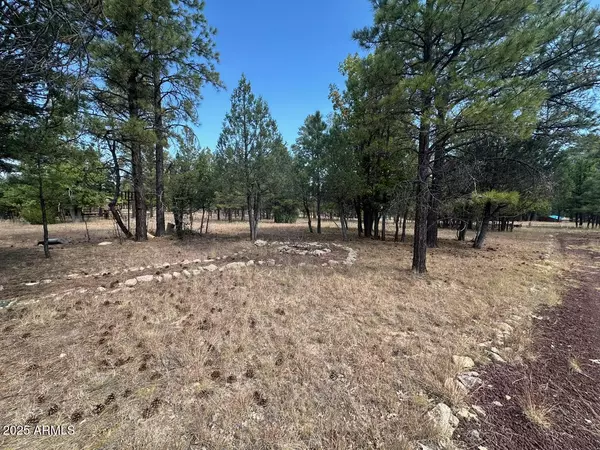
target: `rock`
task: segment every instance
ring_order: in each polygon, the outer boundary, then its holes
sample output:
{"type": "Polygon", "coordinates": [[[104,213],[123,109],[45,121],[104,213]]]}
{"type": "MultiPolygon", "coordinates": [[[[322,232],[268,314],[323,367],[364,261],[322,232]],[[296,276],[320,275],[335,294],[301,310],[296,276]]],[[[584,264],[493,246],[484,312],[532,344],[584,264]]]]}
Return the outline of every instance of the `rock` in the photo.
{"type": "Polygon", "coordinates": [[[154,280],[154,276],[152,275],[142,275],[144,276],[140,276],[136,277],[137,281],[142,282],[150,282],[154,280]]]}
{"type": "Polygon", "coordinates": [[[453,414],[451,409],[445,403],[438,403],[434,408],[427,413],[427,415],[444,439],[449,440],[457,427],[459,423],[459,419],[453,414]]]}
{"type": "Polygon", "coordinates": [[[268,244],[267,241],[261,240],[259,239],[254,242],[254,245],[258,247],[263,247],[267,245],[268,244]]]}
{"type": "Polygon", "coordinates": [[[340,261],[333,260],[329,260],[328,263],[330,266],[337,265],[341,264],[338,262],[340,261]]]}
{"type": "Polygon", "coordinates": [[[110,241],[103,241],[105,242],[101,242],[96,245],[100,246],[103,246],[112,245],[112,242],[110,241]]]}
{"type": "Polygon", "coordinates": [[[165,269],[170,267],[170,264],[169,263],[166,263],[162,264],[162,267],[165,268],[165,269]]]}
{"type": "Polygon", "coordinates": [[[166,281],[171,281],[173,279],[173,275],[170,274],[170,273],[166,273],[162,275],[163,279],[166,283],[166,281]]]}
{"type": "Polygon", "coordinates": [[[186,261],[185,259],[182,263],[181,261],[181,265],[186,266],[190,264],[190,261],[186,259],[186,261]]]}
{"type": "Polygon", "coordinates": [[[133,267],[128,269],[130,270],[128,271],[134,272],[139,270],[139,268],[137,267],[133,267]]]}
{"type": "Polygon", "coordinates": [[[173,272],[172,274],[173,278],[175,278],[176,279],[181,277],[181,273],[177,272],[173,272]]]}
{"type": "Polygon", "coordinates": [[[480,416],[485,418],[486,414],[485,410],[481,407],[477,405],[472,405],[472,409],[480,416]]]}
{"type": "Polygon", "coordinates": [[[211,272],[218,270],[218,267],[216,265],[212,264],[209,265],[204,267],[204,270],[211,272]]]}
{"type": "Polygon", "coordinates": [[[477,440],[481,439],[480,438],[480,432],[477,430],[470,430],[468,434],[473,438],[477,440]]]}
{"type": "Polygon", "coordinates": [[[224,266],[220,269],[221,271],[233,269],[234,270],[236,270],[246,266],[246,264],[245,263],[240,261],[241,262],[235,262],[229,263],[224,266]]]}
{"type": "Polygon", "coordinates": [[[182,272],[182,273],[185,277],[189,278],[193,275],[186,269],[185,268],[182,272]]]}
{"type": "Polygon", "coordinates": [[[41,281],[43,284],[47,284],[52,283],[52,280],[50,279],[44,279],[41,281]]]}
{"type": "Polygon", "coordinates": [[[99,292],[105,292],[107,289],[101,286],[99,286],[96,290],[99,292]]]}
{"type": "Polygon", "coordinates": [[[199,276],[202,272],[202,270],[200,269],[196,269],[192,270],[192,275],[195,276],[199,276]]]}
{"type": "Polygon", "coordinates": [[[125,286],[130,287],[131,287],[135,286],[138,282],[139,281],[135,278],[133,278],[125,281],[125,286]]]}
{"type": "Polygon", "coordinates": [[[81,278],[81,274],[76,273],[72,273],[66,276],[67,280],[69,280],[81,278]]]}
{"type": "Polygon", "coordinates": [[[197,264],[201,263],[201,259],[194,259],[192,262],[195,264],[197,264]]]}
{"type": "Polygon", "coordinates": [[[498,407],[502,407],[503,406],[501,402],[497,401],[495,401],[491,403],[493,404],[493,405],[498,407]]]}
{"type": "Polygon", "coordinates": [[[477,420],[477,415],[473,413],[466,408],[461,408],[457,411],[456,412],[456,416],[460,419],[467,420],[465,421],[477,420]]]}
{"type": "Polygon", "coordinates": [[[147,238],[150,239],[154,239],[155,237],[154,235],[148,232],[145,234],[147,234],[147,238]]]}
{"type": "Polygon", "coordinates": [[[258,263],[259,266],[261,266],[265,264],[266,263],[262,260],[259,260],[258,263]]]}
{"type": "Polygon", "coordinates": [[[475,388],[483,383],[477,372],[466,372],[458,375],[457,376],[458,381],[464,385],[467,389],[471,390],[475,388]]]}
{"type": "Polygon", "coordinates": [[[501,356],[494,352],[488,352],[488,356],[489,356],[491,360],[497,363],[506,363],[506,362],[501,356]]]}
{"type": "Polygon", "coordinates": [[[82,288],[78,290],[77,293],[82,294],[84,294],[88,292],[88,289],[86,288],[82,288]]]}
{"type": "MultiPolygon", "coordinates": [[[[146,267],[142,266],[138,268],[140,269],[138,270],[142,271],[146,269],[146,267]]],[[[148,265],[148,269],[151,269],[150,265],[149,267],[148,265]]]]}
{"type": "Polygon", "coordinates": [[[473,359],[467,356],[461,356],[453,355],[452,358],[453,363],[462,369],[469,369],[474,367],[475,365],[473,359]]]}
{"type": "Polygon", "coordinates": [[[317,256],[321,256],[326,255],[326,254],[331,252],[331,250],[327,249],[318,249],[308,252],[309,255],[317,256]]]}
{"type": "Polygon", "coordinates": [[[275,266],[276,263],[274,259],[268,259],[266,262],[267,266],[271,267],[275,266]]]}
{"type": "Polygon", "coordinates": [[[59,356],[59,358],[63,358],[67,356],[65,353],[61,353],[59,356]]]}
{"type": "Polygon", "coordinates": [[[201,262],[205,263],[209,263],[209,262],[211,263],[215,261],[214,259],[206,259],[201,262]]]}
{"type": "Polygon", "coordinates": [[[34,286],[39,284],[39,281],[34,281],[36,282],[27,282],[23,284],[26,286],[34,286]]]}
{"type": "Polygon", "coordinates": [[[246,266],[254,266],[255,264],[254,260],[249,260],[246,264],[246,266]]]}

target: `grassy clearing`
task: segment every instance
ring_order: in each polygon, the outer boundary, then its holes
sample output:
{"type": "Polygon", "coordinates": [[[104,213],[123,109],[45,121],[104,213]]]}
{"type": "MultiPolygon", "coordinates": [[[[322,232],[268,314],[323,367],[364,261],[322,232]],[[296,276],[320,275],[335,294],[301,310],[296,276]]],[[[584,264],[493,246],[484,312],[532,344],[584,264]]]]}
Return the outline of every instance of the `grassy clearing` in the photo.
{"type": "MultiPolygon", "coordinates": [[[[410,244],[364,240],[349,241],[348,245],[358,250],[358,261],[353,267],[298,266],[298,259],[284,259],[272,249],[262,250],[282,262],[282,267],[255,267],[233,272],[205,273],[200,277],[122,291],[110,297],[75,292],[59,301],[48,299],[0,313],[4,342],[0,352],[0,423],[75,424],[75,436],[0,438],[2,448],[306,448],[413,448],[417,442],[436,441],[436,432],[423,417],[439,400],[458,407],[466,396],[451,380],[461,370],[452,363],[452,355],[468,355],[480,363],[489,363],[483,344],[495,341],[500,323],[511,323],[515,330],[505,341],[503,353],[514,360],[526,356],[530,313],[541,304],[556,304],[561,296],[554,279],[563,264],[547,228],[491,234],[488,250],[478,251],[453,240],[454,233],[443,231],[441,247],[429,252],[429,275],[416,278],[410,271],[410,244]]],[[[38,228],[0,224],[0,274],[5,294],[30,297],[67,288],[77,283],[62,280],[29,288],[15,287],[21,280],[59,277],[84,267],[90,271],[193,259],[255,250],[245,239],[246,224],[215,223],[209,236],[184,240],[156,239],[140,244],[131,242],[98,248],[97,242],[111,237],[113,231],[103,222],[90,223],[92,243],[85,243],[83,225],[53,225],[52,234],[80,241],[53,251],[51,262],[41,259],[42,252],[30,244],[39,234],[38,228]]],[[[329,222],[322,236],[309,235],[303,225],[263,225],[263,238],[274,239],[340,241],[336,227],[329,222]]]]}

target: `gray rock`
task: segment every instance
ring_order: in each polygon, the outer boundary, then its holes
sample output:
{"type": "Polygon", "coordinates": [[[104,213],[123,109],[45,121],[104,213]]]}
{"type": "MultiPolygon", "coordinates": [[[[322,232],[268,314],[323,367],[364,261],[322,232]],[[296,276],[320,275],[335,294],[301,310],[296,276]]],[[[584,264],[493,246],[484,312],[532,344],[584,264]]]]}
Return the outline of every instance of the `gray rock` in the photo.
{"type": "Polygon", "coordinates": [[[195,276],[199,276],[202,272],[204,270],[199,269],[196,269],[192,270],[192,275],[195,276]]]}
{"type": "Polygon", "coordinates": [[[124,285],[128,287],[132,287],[136,285],[137,285],[138,281],[136,278],[132,278],[125,281],[124,285]]]}
{"type": "Polygon", "coordinates": [[[265,264],[266,263],[262,260],[259,260],[258,263],[259,266],[261,266],[265,264]]]}
{"type": "Polygon", "coordinates": [[[258,247],[263,247],[267,245],[268,244],[267,241],[261,240],[259,239],[254,242],[254,245],[258,247]]]}
{"type": "Polygon", "coordinates": [[[26,286],[34,286],[39,284],[39,281],[34,281],[36,282],[27,282],[23,284],[26,286]]]}
{"type": "Polygon", "coordinates": [[[72,273],[66,276],[67,280],[77,279],[82,277],[81,274],[76,273],[72,273]]]}
{"type": "Polygon", "coordinates": [[[267,266],[271,267],[275,266],[276,263],[274,259],[268,259],[266,262],[267,266]]]}
{"type": "Polygon", "coordinates": [[[427,413],[428,417],[437,429],[444,439],[449,440],[457,427],[459,423],[459,419],[453,414],[451,409],[445,403],[438,403],[434,408],[427,413]]]}
{"type": "Polygon", "coordinates": [[[483,383],[477,372],[466,372],[458,375],[457,376],[458,381],[463,384],[466,388],[470,390],[474,389],[483,383]]]}
{"type": "Polygon", "coordinates": [[[170,281],[173,279],[173,275],[170,274],[170,273],[166,273],[162,275],[163,279],[165,282],[170,281]]]}
{"type": "Polygon", "coordinates": [[[470,430],[468,434],[472,437],[477,440],[479,440],[481,436],[480,437],[480,432],[477,430],[470,430]]]}
{"type": "Polygon", "coordinates": [[[497,363],[506,363],[506,362],[501,356],[496,353],[492,351],[490,352],[488,352],[488,357],[489,356],[491,360],[497,363]]]}
{"type": "Polygon", "coordinates": [[[101,242],[96,245],[100,246],[103,246],[112,245],[112,242],[108,241],[103,241],[105,242],[101,242]]]}
{"type": "Polygon", "coordinates": [[[101,286],[99,286],[96,290],[99,292],[105,292],[107,289],[101,286]]]}
{"type": "Polygon", "coordinates": [[[484,417],[486,416],[486,413],[484,409],[480,406],[476,405],[472,405],[472,408],[479,416],[484,417]]]}
{"type": "Polygon", "coordinates": [[[329,260],[328,263],[331,266],[335,265],[339,265],[340,263],[339,261],[333,260],[329,260]]]}
{"type": "Polygon", "coordinates": [[[154,280],[154,276],[152,275],[142,275],[144,276],[140,276],[136,277],[136,278],[138,282],[150,282],[154,280]]]}
{"type": "Polygon", "coordinates": [[[186,269],[185,268],[182,272],[182,273],[185,277],[189,278],[193,275],[186,269]]]}
{"type": "Polygon", "coordinates": [[[246,266],[247,265],[243,262],[239,261],[240,262],[232,262],[227,264],[220,269],[221,271],[228,270],[236,270],[246,266]]]}
{"type": "Polygon", "coordinates": [[[452,358],[453,363],[461,369],[469,369],[474,367],[475,365],[473,359],[467,356],[463,356],[453,355],[452,358]]]}
{"type": "Polygon", "coordinates": [[[181,277],[181,273],[177,272],[173,272],[172,274],[173,278],[175,278],[176,279],[181,277]]]}
{"type": "Polygon", "coordinates": [[[249,260],[246,264],[246,266],[253,266],[255,265],[255,261],[253,260],[249,260]]]}
{"type": "Polygon", "coordinates": [[[461,408],[456,411],[456,416],[460,419],[467,420],[465,421],[477,420],[477,415],[473,413],[466,408],[461,408]]]}
{"type": "Polygon", "coordinates": [[[216,265],[212,264],[209,265],[204,267],[204,270],[211,272],[218,270],[218,267],[216,265]]]}

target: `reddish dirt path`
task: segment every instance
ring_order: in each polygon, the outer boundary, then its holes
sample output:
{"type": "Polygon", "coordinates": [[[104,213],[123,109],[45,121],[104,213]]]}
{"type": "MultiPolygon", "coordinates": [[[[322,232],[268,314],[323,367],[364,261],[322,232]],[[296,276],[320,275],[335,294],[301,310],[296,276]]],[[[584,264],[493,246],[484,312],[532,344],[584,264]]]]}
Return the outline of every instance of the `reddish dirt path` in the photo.
{"type": "Polygon", "coordinates": [[[585,245],[592,244],[600,249],[600,239],[595,235],[577,237],[566,235],[559,237],[562,251],[577,258],[579,265],[573,268],[567,276],[578,281],[577,286],[568,289],[560,306],[542,311],[538,315],[541,319],[534,319],[534,352],[536,359],[520,366],[495,364],[480,372],[486,386],[474,393],[472,403],[482,406],[487,414],[477,426],[473,422],[461,424],[457,434],[469,450],[483,446],[489,450],[600,450],[600,281],[600,269],[592,267],[600,256],[600,251],[580,248],[585,245]],[[534,424],[525,416],[523,405],[532,404],[543,407],[548,421],[547,427],[534,424]],[[473,436],[472,429],[479,430],[480,437],[473,436]],[[494,405],[493,402],[500,402],[502,406],[494,405]]]}

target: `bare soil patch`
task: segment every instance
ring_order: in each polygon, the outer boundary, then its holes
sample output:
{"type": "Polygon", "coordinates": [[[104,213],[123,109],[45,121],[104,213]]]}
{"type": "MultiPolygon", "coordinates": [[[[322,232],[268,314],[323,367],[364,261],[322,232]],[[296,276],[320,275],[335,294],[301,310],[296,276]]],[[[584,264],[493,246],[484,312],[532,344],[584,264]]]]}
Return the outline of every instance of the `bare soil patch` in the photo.
{"type": "Polygon", "coordinates": [[[459,431],[470,450],[483,445],[490,450],[596,450],[600,448],[600,332],[600,267],[597,262],[600,257],[599,236],[592,234],[581,236],[563,234],[559,236],[562,252],[572,260],[571,269],[563,280],[568,287],[559,307],[541,309],[535,316],[532,351],[534,358],[517,365],[493,365],[482,371],[485,386],[474,395],[473,402],[483,407],[487,414],[480,425],[464,423],[459,431]],[[479,429],[481,439],[476,438],[471,430],[479,429]]]}

